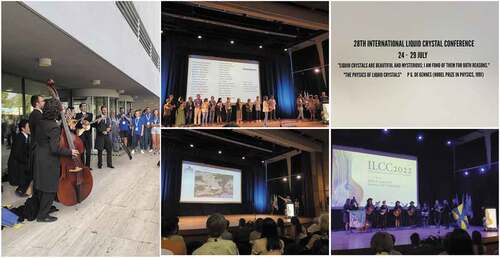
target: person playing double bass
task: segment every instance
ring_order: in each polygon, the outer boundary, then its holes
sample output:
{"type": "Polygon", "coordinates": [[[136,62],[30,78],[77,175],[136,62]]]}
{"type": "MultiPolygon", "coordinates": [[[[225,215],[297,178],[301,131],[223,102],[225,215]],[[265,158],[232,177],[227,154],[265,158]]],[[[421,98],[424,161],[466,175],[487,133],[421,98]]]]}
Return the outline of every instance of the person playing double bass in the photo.
{"type": "MultiPolygon", "coordinates": [[[[91,159],[92,141],[92,130],[85,130],[80,136],[80,138],[84,144],[85,148],[85,153],[81,153],[81,160],[84,161],[84,165],[88,167],[91,171],[92,169],[90,166],[91,159]]],[[[93,114],[88,112],[87,111],[87,107],[88,108],[86,103],[81,103],[79,106],[80,112],[76,114],[75,118],[78,122],[76,126],[77,130],[83,128],[83,124],[85,123],[89,123],[93,121],[93,114]]]]}
{"type": "Polygon", "coordinates": [[[33,141],[36,143],[34,148],[33,159],[33,167],[34,197],[38,200],[39,206],[37,216],[37,222],[52,222],[57,220],[56,217],[49,215],[50,209],[55,198],[58,189],[60,170],[60,156],[76,157],[81,154],[76,149],[72,149],[61,148],[59,145],[61,133],[61,128],[56,119],[60,119],[60,112],[61,104],[59,100],[55,99],[50,99],[45,102],[42,114],[42,120],[39,122],[36,135],[34,135],[33,141]]]}

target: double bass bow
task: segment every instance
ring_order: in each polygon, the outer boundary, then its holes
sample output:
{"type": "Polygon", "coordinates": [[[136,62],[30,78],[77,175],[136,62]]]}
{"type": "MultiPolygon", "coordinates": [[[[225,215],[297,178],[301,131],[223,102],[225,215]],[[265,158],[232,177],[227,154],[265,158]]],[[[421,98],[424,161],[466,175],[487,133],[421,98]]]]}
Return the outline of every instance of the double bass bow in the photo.
{"type": "MultiPolygon", "coordinates": [[[[84,165],[80,157],[81,156],[73,157],[60,157],[61,171],[59,179],[59,184],[57,194],[58,201],[64,205],[71,206],[80,203],[89,196],[93,185],[93,179],[89,168],[84,165]]],[[[64,109],[61,104],[60,110],[63,129],[61,132],[59,144],[62,148],[75,149],[82,153],[86,150],[82,141],[75,133],[71,132],[70,127],[66,118],[64,109]]],[[[53,79],[50,79],[46,82],[52,97],[60,101],[53,79]]]]}

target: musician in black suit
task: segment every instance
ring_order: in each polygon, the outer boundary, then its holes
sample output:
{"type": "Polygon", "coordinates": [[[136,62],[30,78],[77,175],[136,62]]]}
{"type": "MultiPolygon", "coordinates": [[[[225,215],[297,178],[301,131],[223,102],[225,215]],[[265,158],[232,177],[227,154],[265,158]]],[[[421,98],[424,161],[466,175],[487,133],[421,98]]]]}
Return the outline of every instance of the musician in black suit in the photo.
{"type": "MultiPolygon", "coordinates": [[[[44,108],[45,102],[44,98],[42,96],[38,95],[33,95],[31,98],[30,102],[33,109],[29,116],[28,121],[30,128],[31,136],[34,140],[37,135],[38,129],[37,131],[39,123],[42,119],[42,109],[44,108]]],[[[35,141],[31,141],[30,148],[30,154],[28,166],[28,170],[30,175],[33,176],[33,150],[35,147],[36,142],[35,141]]]]}
{"type": "Polygon", "coordinates": [[[9,183],[14,186],[18,186],[14,193],[20,197],[27,197],[26,192],[32,179],[32,174],[28,172],[28,167],[30,144],[30,132],[28,120],[22,119],[19,123],[18,127],[20,132],[15,136],[12,146],[8,161],[8,169],[9,183]]]}
{"type": "MultiPolygon", "coordinates": [[[[84,165],[88,167],[92,170],[92,168],[90,168],[91,157],[92,143],[92,131],[91,129],[87,131],[84,131],[82,135],[80,137],[85,147],[85,153],[81,153],[81,160],[84,161],[84,165]]],[[[82,102],[79,106],[80,112],[76,114],[75,119],[79,122],[76,124],[76,128],[79,129],[83,128],[84,121],[91,122],[93,121],[93,114],[88,112],[87,111],[87,104],[82,102]]]]}
{"type": "Polygon", "coordinates": [[[414,226],[416,221],[416,207],[414,201],[411,201],[409,207],[407,208],[408,218],[408,226],[414,226]]]}
{"type": "Polygon", "coordinates": [[[59,143],[61,134],[61,128],[59,124],[56,120],[60,118],[60,110],[61,104],[59,100],[55,99],[48,99],[43,109],[43,119],[39,121],[38,132],[33,140],[35,143],[33,158],[33,175],[34,197],[38,200],[39,206],[37,217],[37,222],[53,222],[58,218],[48,215],[58,189],[60,170],[60,156],[72,156],[76,157],[81,154],[76,150],[72,150],[60,147],[59,143]]]}
{"type": "Polygon", "coordinates": [[[111,120],[108,115],[107,107],[103,105],[100,109],[102,114],[97,117],[98,121],[95,126],[96,128],[96,132],[95,147],[98,151],[98,168],[101,169],[102,167],[102,155],[104,148],[106,151],[107,167],[114,168],[112,165],[112,151],[111,128],[111,120]]]}
{"type": "Polygon", "coordinates": [[[387,220],[388,212],[389,210],[385,200],[381,202],[383,203],[382,204],[379,209],[379,219],[378,226],[383,229],[385,229],[387,225],[387,220]]]}

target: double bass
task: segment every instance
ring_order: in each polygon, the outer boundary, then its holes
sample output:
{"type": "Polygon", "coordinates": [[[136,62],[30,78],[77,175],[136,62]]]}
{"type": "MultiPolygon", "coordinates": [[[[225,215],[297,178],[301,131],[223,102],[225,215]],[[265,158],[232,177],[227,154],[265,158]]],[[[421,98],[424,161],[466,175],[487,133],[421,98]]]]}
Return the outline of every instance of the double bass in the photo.
{"type": "MultiPolygon", "coordinates": [[[[76,157],[72,156],[72,157],[60,157],[61,168],[57,196],[58,201],[64,205],[68,206],[72,206],[82,202],[84,200],[90,195],[93,185],[93,179],[89,167],[84,166],[80,156],[76,157]]],[[[75,149],[82,153],[86,150],[82,141],[75,133],[71,132],[70,127],[66,119],[64,110],[61,104],[60,110],[63,129],[61,132],[59,144],[61,148],[75,149]]],[[[46,82],[52,97],[58,100],[60,100],[59,96],[54,86],[54,80],[50,79],[46,82]]],[[[68,121],[71,122],[76,126],[76,121],[68,121]]]]}

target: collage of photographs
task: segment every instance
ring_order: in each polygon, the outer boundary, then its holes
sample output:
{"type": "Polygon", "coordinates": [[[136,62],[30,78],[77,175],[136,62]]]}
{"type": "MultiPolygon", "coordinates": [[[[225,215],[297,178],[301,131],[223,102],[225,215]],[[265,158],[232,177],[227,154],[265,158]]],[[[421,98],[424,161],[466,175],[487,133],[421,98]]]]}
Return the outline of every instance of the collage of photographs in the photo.
{"type": "Polygon", "coordinates": [[[499,255],[498,235],[499,181],[499,1],[181,1],[62,1],[1,1],[1,138],[2,206],[1,257],[157,257],[171,255],[328,255],[499,255]]]}

